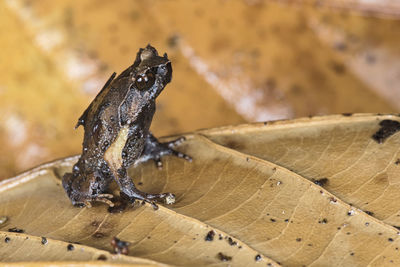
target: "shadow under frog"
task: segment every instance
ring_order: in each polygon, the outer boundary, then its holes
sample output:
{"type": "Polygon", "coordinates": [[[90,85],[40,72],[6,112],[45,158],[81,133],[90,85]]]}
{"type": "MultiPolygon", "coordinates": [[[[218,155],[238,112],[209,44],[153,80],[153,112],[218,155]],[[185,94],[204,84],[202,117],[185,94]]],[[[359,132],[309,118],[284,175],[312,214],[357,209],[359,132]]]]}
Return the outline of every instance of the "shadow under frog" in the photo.
{"type": "Polygon", "coordinates": [[[170,154],[191,161],[190,157],[173,149],[173,147],[184,141],[184,137],[170,142],[161,143],[153,136],[149,130],[155,110],[155,100],[167,84],[171,81],[172,75],[171,63],[166,54],[159,56],[155,48],[149,45],[145,49],[141,48],[137,54],[135,62],[115,79],[115,72],[79,119],[76,128],[83,124],[84,130],[83,150],[79,161],[73,166],[72,173],[66,173],[63,177],[62,184],[68,196],[74,205],[86,206],[90,207],[92,202],[103,202],[111,206],[115,205],[112,201],[113,195],[105,193],[110,183],[115,179],[123,196],[128,197],[131,201],[140,200],[151,203],[156,208],[156,201],[163,201],[167,204],[175,203],[175,197],[172,193],[150,194],[141,191],[136,188],[132,180],[127,174],[127,168],[132,165],[149,160],[154,160],[160,169],[162,166],[161,157],[170,154]]]}

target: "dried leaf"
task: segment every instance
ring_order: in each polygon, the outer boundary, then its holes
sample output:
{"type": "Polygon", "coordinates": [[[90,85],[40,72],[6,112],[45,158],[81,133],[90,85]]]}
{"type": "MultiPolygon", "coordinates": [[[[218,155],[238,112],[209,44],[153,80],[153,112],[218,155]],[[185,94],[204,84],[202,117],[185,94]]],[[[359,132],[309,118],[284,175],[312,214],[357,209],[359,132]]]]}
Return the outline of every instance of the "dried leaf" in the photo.
{"type": "Polygon", "coordinates": [[[0,226],[2,238],[11,238],[0,247],[0,257],[2,261],[66,261],[94,261],[101,255],[108,261],[179,265],[220,265],[231,264],[235,266],[254,265],[259,260],[265,264],[294,266],[305,265],[328,266],[368,265],[375,266],[400,262],[398,230],[390,225],[396,220],[396,181],[399,168],[396,164],[400,134],[394,133],[380,144],[371,138],[382,126],[378,124],[384,120],[399,120],[396,115],[353,115],[298,119],[298,120],[213,129],[187,135],[188,140],[179,149],[195,158],[192,163],[170,157],[164,159],[164,169],[159,171],[152,161],[130,169],[129,173],[141,190],[149,192],[174,192],[177,197],[176,205],[162,206],[156,212],[148,205],[136,205],[121,213],[108,213],[106,205],[98,204],[91,209],[72,207],[62,188],[60,178],[78,158],[74,157],[47,164],[0,184],[0,215],[9,219],[0,226]],[[110,255],[113,251],[110,242],[114,236],[131,243],[128,256],[110,255]],[[373,209],[364,211],[360,209],[367,198],[373,209]],[[7,229],[14,228],[23,229],[25,233],[8,233],[7,229]],[[49,238],[46,245],[41,245],[41,237],[49,238]],[[73,243],[74,251],[68,251],[67,245],[73,243]],[[381,188],[384,182],[386,191],[381,188]]]}
{"type": "Polygon", "coordinates": [[[400,135],[394,133],[380,144],[372,137],[382,127],[379,122],[386,120],[399,121],[399,117],[395,115],[377,115],[361,114],[357,115],[345,114],[341,116],[334,116],[298,119],[293,121],[282,121],[265,124],[257,124],[236,128],[229,128],[219,129],[203,132],[215,142],[275,163],[293,171],[312,181],[317,181],[324,178],[328,179],[324,188],[345,201],[363,210],[367,211],[386,223],[396,226],[400,226],[399,200],[400,196],[400,154],[399,149],[400,135]]]}

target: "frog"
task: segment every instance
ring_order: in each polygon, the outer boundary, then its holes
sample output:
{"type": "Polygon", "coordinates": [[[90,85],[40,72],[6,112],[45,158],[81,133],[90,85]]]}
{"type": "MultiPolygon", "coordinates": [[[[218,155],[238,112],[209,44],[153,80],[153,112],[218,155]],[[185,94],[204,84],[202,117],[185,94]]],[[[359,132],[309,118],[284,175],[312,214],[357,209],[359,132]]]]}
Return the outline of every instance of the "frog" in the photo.
{"type": "Polygon", "coordinates": [[[132,202],[141,201],[149,203],[157,210],[157,202],[171,204],[175,202],[175,195],[171,193],[150,194],[139,190],[127,172],[128,168],[150,160],[154,161],[157,168],[162,169],[162,157],[172,155],[192,162],[192,157],[173,149],[186,140],[184,136],[168,142],[161,142],[150,132],[150,127],[156,108],[156,99],[172,78],[172,65],[166,53],[161,57],[157,50],[149,44],[144,48],[140,48],[133,63],[117,77],[115,71],[111,76],[97,95],[80,117],[75,127],[84,126],[84,134],[81,154],[77,162],[72,166],[72,172],[66,172],[62,178],[62,185],[73,206],[91,207],[93,202],[101,202],[113,207],[115,196],[108,192],[110,184],[115,181],[119,188],[120,194],[132,202]]]}

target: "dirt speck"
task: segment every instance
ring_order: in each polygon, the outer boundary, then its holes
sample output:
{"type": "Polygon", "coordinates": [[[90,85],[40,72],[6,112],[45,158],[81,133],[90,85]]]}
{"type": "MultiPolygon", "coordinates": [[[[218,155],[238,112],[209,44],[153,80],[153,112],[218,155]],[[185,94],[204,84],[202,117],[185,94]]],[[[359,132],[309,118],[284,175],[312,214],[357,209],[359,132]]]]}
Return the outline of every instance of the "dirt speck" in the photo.
{"type": "Polygon", "coordinates": [[[111,244],[114,249],[114,253],[117,254],[119,254],[128,255],[129,251],[129,247],[130,243],[125,241],[123,241],[121,240],[116,237],[115,237],[111,240],[111,244]]]}
{"type": "Polygon", "coordinates": [[[322,187],[325,185],[329,182],[329,179],[327,178],[320,178],[322,179],[315,180],[313,179],[314,184],[315,184],[322,187]]]}
{"type": "Polygon", "coordinates": [[[350,216],[354,216],[355,215],[355,211],[353,210],[351,210],[347,212],[347,215],[350,216]]]}
{"type": "Polygon", "coordinates": [[[10,238],[8,237],[7,236],[4,240],[5,243],[9,243],[10,242],[10,238]]]}
{"type": "Polygon", "coordinates": [[[236,246],[237,244],[236,240],[235,242],[231,237],[228,237],[227,240],[230,246],[236,246]]]}
{"type": "Polygon", "coordinates": [[[370,211],[364,211],[365,213],[371,216],[375,215],[374,214],[374,212],[370,211]]]}
{"type": "Polygon", "coordinates": [[[7,230],[10,232],[19,233],[23,233],[26,232],[22,229],[16,228],[18,227],[14,227],[7,230]]]}
{"type": "Polygon", "coordinates": [[[221,252],[220,251],[217,255],[217,256],[220,260],[224,262],[229,261],[233,260],[232,259],[232,257],[230,256],[228,256],[224,254],[221,252]]]}
{"type": "Polygon", "coordinates": [[[98,256],[97,260],[104,261],[108,260],[106,259],[108,258],[104,255],[102,254],[98,256]]]}
{"type": "Polygon", "coordinates": [[[259,254],[255,256],[255,261],[259,261],[262,260],[261,254],[260,256],[259,254]]]}
{"type": "Polygon", "coordinates": [[[72,244],[68,244],[67,249],[69,251],[73,251],[74,250],[74,246],[72,244]]]}
{"type": "Polygon", "coordinates": [[[379,123],[379,124],[381,127],[372,137],[377,143],[381,144],[389,137],[399,131],[400,131],[400,122],[392,120],[384,120],[379,123]]]}
{"type": "Polygon", "coordinates": [[[205,238],[205,241],[210,241],[210,242],[214,240],[215,232],[212,230],[208,232],[205,238]]]}
{"type": "Polygon", "coordinates": [[[323,218],[323,219],[318,221],[318,223],[323,224],[329,223],[327,222],[329,221],[325,218],[323,218]]]}
{"type": "Polygon", "coordinates": [[[47,238],[46,237],[42,237],[41,239],[41,243],[42,245],[46,245],[48,242],[47,238]]]}

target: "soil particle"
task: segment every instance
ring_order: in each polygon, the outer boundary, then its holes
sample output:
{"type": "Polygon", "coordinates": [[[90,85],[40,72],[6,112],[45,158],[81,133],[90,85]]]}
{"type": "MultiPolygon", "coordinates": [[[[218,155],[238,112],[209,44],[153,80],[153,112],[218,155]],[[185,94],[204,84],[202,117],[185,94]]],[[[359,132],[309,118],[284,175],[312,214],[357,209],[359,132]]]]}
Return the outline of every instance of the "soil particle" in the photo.
{"type": "Polygon", "coordinates": [[[97,259],[97,260],[106,261],[107,259],[107,257],[106,256],[102,254],[103,255],[100,255],[97,259]]]}
{"type": "Polygon", "coordinates": [[[125,241],[123,241],[115,237],[111,240],[111,244],[114,249],[114,253],[117,254],[119,254],[128,255],[129,251],[129,247],[130,243],[125,241]]]}
{"type": "Polygon", "coordinates": [[[205,238],[205,241],[212,241],[214,240],[215,232],[212,230],[208,232],[205,238]]]}
{"type": "Polygon", "coordinates": [[[318,223],[323,224],[325,224],[329,221],[325,218],[323,218],[323,219],[318,222],[318,223]]]}
{"type": "Polygon", "coordinates": [[[22,229],[16,228],[18,227],[14,227],[7,230],[10,232],[19,233],[23,233],[26,232],[22,229]]]}
{"type": "Polygon", "coordinates": [[[315,184],[322,187],[328,183],[329,181],[329,179],[327,178],[320,178],[322,179],[314,180],[313,179],[314,184],[315,184]]]}
{"type": "Polygon", "coordinates": [[[237,244],[236,240],[235,242],[230,236],[227,240],[230,246],[236,246],[237,244]]]}
{"type": "Polygon", "coordinates": [[[379,123],[379,124],[381,127],[372,137],[377,143],[381,144],[389,137],[399,131],[400,131],[400,122],[392,120],[384,120],[379,123]]]}
{"type": "Polygon", "coordinates": [[[225,262],[227,261],[231,261],[232,259],[232,257],[230,256],[228,256],[224,254],[221,252],[220,251],[217,255],[217,256],[220,260],[225,262]]]}

